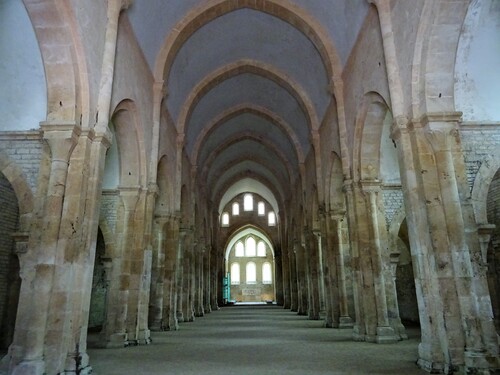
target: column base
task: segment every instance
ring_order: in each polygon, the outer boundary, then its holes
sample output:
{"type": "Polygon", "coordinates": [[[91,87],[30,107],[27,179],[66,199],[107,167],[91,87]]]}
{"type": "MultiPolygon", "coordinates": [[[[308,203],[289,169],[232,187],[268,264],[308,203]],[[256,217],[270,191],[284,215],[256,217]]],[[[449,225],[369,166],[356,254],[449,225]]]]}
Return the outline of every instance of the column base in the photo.
{"type": "Polygon", "coordinates": [[[353,328],[354,325],[351,317],[347,316],[341,316],[339,319],[339,327],[337,328],[344,329],[348,329],[353,328]]]}
{"type": "Polygon", "coordinates": [[[464,354],[465,360],[465,374],[483,374],[485,375],[495,373],[500,373],[500,362],[498,357],[489,356],[485,353],[481,352],[466,350],[464,354]]]}
{"type": "Polygon", "coordinates": [[[392,327],[388,327],[382,326],[384,327],[377,327],[377,330],[376,343],[394,343],[400,340],[399,339],[399,338],[392,327]]]}
{"type": "Polygon", "coordinates": [[[147,345],[151,343],[151,331],[148,329],[144,329],[146,330],[141,330],[138,332],[137,343],[139,345],[147,345]]]}
{"type": "Polygon", "coordinates": [[[162,328],[162,321],[160,320],[156,320],[149,325],[149,329],[152,331],[156,332],[164,330],[162,328]]]}
{"type": "Polygon", "coordinates": [[[45,374],[45,362],[40,359],[38,360],[22,361],[16,365],[10,367],[9,374],[14,375],[30,375],[45,374]]]}
{"type": "Polygon", "coordinates": [[[417,361],[417,366],[423,370],[432,374],[438,374],[442,373],[446,374],[449,373],[449,366],[446,365],[446,367],[443,363],[437,362],[433,362],[425,359],[419,358],[417,361]]]}
{"type": "Polygon", "coordinates": [[[206,313],[210,313],[212,310],[210,305],[208,303],[204,308],[204,312],[206,313]]]}
{"type": "Polygon", "coordinates": [[[125,333],[117,333],[110,335],[110,336],[107,340],[105,346],[107,348],[122,348],[128,346],[128,335],[125,333]]]}

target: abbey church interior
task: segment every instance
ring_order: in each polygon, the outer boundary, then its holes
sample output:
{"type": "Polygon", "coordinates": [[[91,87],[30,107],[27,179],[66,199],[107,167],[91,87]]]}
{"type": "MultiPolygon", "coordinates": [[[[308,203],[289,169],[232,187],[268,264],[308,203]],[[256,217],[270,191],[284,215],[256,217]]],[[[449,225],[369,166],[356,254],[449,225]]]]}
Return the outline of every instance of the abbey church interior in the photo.
{"type": "Polygon", "coordinates": [[[159,334],[168,343],[169,337],[201,327],[216,315],[258,306],[321,326],[326,335],[342,332],[346,343],[371,348],[389,347],[396,359],[411,330],[419,330],[411,365],[419,372],[451,374],[499,374],[500,291],[500,0],[0,0],[0,374],[30,375],[95,374],[97,353],[117,353],[116,363],[136,351],[157,347],[159,334]]]}

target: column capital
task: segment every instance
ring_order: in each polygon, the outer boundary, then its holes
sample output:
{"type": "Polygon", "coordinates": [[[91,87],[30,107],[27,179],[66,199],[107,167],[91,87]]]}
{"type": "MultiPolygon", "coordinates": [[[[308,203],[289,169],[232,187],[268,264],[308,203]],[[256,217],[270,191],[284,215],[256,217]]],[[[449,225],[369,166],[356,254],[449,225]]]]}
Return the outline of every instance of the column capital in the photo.
{"type": "Polygon", "coordinates": [[[396,141],[400,138],[402,133],[404,133],[408,132],[410,124],[409,118],[405,115],[401,115],[394,118],[393,121],[390,131],[390,135],[393,140],[396,141]]]}
{"type": "Polygon", "coordinates": [[[74,122],[62,122],[48,121],[46,122],[41,122],[40,126],[42,133],[44,139],[50,147],[52,155],[52,160],[56,160],[68,163],[71,154],[78,141],[78,139],[81,133],[81,128],[74,122]]]}
{"type": "Polygon", "coordinates": [[[424,115],[420,120],[420,124],[425,131],[425,134],[434,151],[434,152],[443,151],[449,151],[451,148],[452,140],[458,133],[458,124],[461,118],[461,112],[451,112],[449,113],[433,113],[424,115]]]}
{"type": "Polygon", "coordinates": [[[346,210],[333,210],[329,211],[330,218],[337,221],[340,221],[344,219],[346,214],[346,210]]]}
{"type": "Polygon", "coordinates": [[[131,211],[135,209],[135,206],[138,201],[140,192],[141,192],[141,187],[139,186],[130,186],[128,187],[118,187],[119,195],[123,202],[126,211],[131,211]]]}
{"type": "Polygon", "coordinates": [[[373,193],[377,193],[381,191],[381,182],[378,180],[362,180],[361,182],[360,180],[361,187],[363,192],[373,193]]]}
{"type": "Polygon", "coordinates": [[[183,133],[178,133],[176,139],[176,144],[178,148],[180,147],[181,149],[184,145],[185,139],[185,134],[183,133]]]}

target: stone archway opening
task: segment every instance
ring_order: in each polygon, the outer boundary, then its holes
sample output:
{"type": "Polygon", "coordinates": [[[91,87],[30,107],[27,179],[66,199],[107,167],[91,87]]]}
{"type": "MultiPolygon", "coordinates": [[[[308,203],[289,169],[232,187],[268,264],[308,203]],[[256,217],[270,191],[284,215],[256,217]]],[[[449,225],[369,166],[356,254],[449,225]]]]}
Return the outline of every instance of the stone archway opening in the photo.
{"type": "Polygon", "coordinates": [[[414,278],[413,265],[410,250],[406,217],[401,224],[396,241],[396,244],[399,254],[397,261],[395,276],[395,280],[399,312],[402,323],[407,328],[415,328],[420,327],[420,323],[415,284],[414,278]]]}
{"type": "Polygon", "coordinates": [[[18,231],[19,223],[19,212],[18,199],[12,186],[4,174],[0,172],[0,207],[3,207],[0,211],[0,353],[6,352],[13,339],[21,281],[19,274],[20,267],[18,257],[15,252],[15,243],[13,235],[18,231]]]}
{"type": "Polygon", "coordinates": [[[106,317],[107,298],[109,283],[110,260],[106,256],[106,246],[103,234],[101,229],[99,226],[97,237],[92,286],[90,305],[89,310],[88,333],[88,341],[89,347],[99,347],[101,343],[99,335],[102,331],[105,323],[106,317]]]}
{"type": "Polygon", "coordinates": [[[491,235],[486,254],[488,287],[489,288],[493,311],[495,325],[497,334],[500,334],[500,169],[498,169],[493,178],[489,187],[487,198],[487,215],[488,223],[493,224],[495,228],[491,231],[491,235]]]}
{"type": "Polygon", "coordinates": [[[276,302],[276,271],[274,255],[275,253],[274,247],[265,234],[255,229],[248,229],[248,228],[235,235],[226,247],[225,256],[225,274],[223,282],[224,294],[224,303],[229,304],[256,303],[266,303],[271,304],[276,302]]]}

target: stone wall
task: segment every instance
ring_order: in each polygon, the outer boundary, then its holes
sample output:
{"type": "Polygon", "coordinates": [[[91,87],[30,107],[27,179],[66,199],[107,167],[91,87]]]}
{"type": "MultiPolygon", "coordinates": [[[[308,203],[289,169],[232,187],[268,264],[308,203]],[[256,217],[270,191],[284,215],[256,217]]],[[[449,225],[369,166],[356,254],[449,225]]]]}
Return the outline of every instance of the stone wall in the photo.
{"type": "Polygon", "coordinates": [[[0,344],[4,342],[2,332],[5,332],[4,321],[8,313],[7,310],[9,308],[8,299],[10,285],[15,276],[11,272],[15,272],[14,267],[13,254],[14,242],[11,236],[12,233],[17,231],[18,223],[18,209],[17,198],[13,189],[9,182],[1,172],[0,175],[0,265],[0,344]]]}
{"type": "Polygon", "coordinates": [[[104,220],[108,225],[110,230],[115,231],[116,227],[117,213],[118,207],[120,200],[118,191],[114,190],[107,190],[103,192],[101,197],[100,216],[100,220],[104,220]]]}
{"type": "Polygon", "coordinates": [[[382,196],[384,204],[385,212],[385,216],[387,228],[391,225],[393,219],[395,214],[403,207],[404,201],[403,196],[403,192],[400,186],[392,185],[382,186],[382,196]]]}
{"type": "Polygon", "coordinates": [[[498,170],[494,177],[489,189],[487,201],[487,212],[488,222],[496,226],[493,233],[492,233],[488,249],[487,262],[488,260],[488,281],[497,331],[500,332],[500,170],[498,170]]]}
{"type": "Polygon", "coordinates": [[[472,188],[476,175],[483,162],[496,152],[500,147],[500,124],[495,125],[466,123],[461,126],[460,130],[460,134],[467,172],[467,177],[471,190],[472,188]]]}
{"type": "Polygon", "coordinates": [[[105,320],[106,304],[106,297],[108,288],[106,271],[103,260],[105,253],[105,243],[101,232],[99,229],[96,246],[96,253],[93,276],[91,300],[90,305],[88,326],[90,330],[97,330],[101,328],[105,320]]]}
{"type": "Polygon", "coordinates": [[[29,132],[0,132],[0,150],[6,153],[13,162],[22,170],[26,177],[27,182],[32,190],[33,194],[35,194],[36,190],[38,175],[42,153],[42,143],[41,136],[39,131],[31,131],[29,132]]]}

